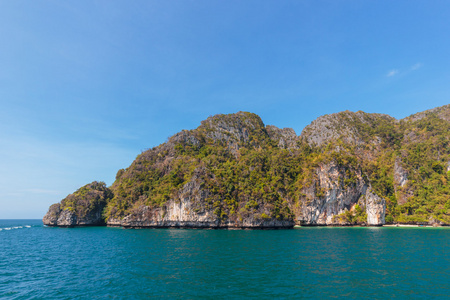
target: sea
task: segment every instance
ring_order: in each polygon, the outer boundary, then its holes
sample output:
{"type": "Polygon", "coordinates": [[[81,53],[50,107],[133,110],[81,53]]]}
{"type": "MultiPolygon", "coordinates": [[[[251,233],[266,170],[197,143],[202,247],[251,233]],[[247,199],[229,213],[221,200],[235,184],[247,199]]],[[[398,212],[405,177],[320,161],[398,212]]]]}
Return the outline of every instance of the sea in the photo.
{"type": "Polygon", "coordinates": [[[73,228],[44,227],[41,220],[0,220],[0,299],[247,299],[450,299],[450,228],[353,227],[349,228],[325,227],[304,227],[287,230],[222,230],[188,229],[132,229],[97,227],[73,228]]]}

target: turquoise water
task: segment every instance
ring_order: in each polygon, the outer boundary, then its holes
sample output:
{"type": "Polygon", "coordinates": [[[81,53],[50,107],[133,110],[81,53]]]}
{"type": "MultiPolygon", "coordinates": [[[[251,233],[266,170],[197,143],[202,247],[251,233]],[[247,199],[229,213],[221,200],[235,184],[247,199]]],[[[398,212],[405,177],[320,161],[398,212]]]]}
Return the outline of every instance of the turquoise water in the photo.
{"type": "Polygon", "coordinates": [[[450,228],[304,228],[289,230],[208,230],[152,229],[131,230],[99,227],[66,229],[43,227],[40,220],[0,220],[0,299],[144,299],[148,298],[189,299],[238,299],[245,298],[262,299],[325,298],[370,299],[449,298],[450,292],[450,228]]]}

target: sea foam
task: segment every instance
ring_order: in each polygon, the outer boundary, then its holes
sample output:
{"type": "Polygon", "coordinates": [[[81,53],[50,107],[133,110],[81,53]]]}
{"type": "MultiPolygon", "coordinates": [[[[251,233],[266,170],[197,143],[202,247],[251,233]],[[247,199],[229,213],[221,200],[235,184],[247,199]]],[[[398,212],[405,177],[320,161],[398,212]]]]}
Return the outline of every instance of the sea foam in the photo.
{"type": "Polygon", "coordinates": [[[20,229],[26,228],[30,228],[33,226],[29,225],[25,225],[23,226],[18,226],[10,227],[0,228],[0,231],[5,230],[20,229]]]}

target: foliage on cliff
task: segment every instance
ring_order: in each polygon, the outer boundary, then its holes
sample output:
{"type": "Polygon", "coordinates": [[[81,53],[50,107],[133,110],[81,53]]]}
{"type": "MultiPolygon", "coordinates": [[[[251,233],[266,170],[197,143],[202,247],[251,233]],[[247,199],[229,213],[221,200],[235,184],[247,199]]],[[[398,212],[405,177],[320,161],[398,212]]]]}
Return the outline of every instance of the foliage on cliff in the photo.
{"type": "MultiPolygon", "coordinates": [[[[254,208],[263,205],[271,212],[260,217],[283,219],[294,218],[292,209],[305,201],[304,189],[314,183],[315,168],[329,161],[335,161],[346,173],[343,185],[355,184],[355,170],[361,170],[376,193],[388,201],[387,218],[388,222],[427,222],[431,218],[448,223],[450,215],[449,187],[447,174],[449,126],[448,120],[436,114],[444,115],[449,109],[444,107],[437,111],[422,113],[421,117],[412,117],[399,121],[386,115],[344,112],[319,118],[306,128],[300,137],[293,138],[289,130],[282,130],[272,126],[265,127],[259,116],[243,112],[230,115],[219,115],[209,118],[197,129],[180,133],[174,136],[165,144],[142,153],[128,169],[119,171],[112,188],[115,192],[115,196],[108,206],[106,217],[121,217],[140,205],[161,206],[170,199],[176,199],[183,185],[189,182],[195,171],[202,180],[202,188],[208,192],[205,201],[207,207],[214,210],[219,218],[242,217],[253,213],[254,208]],[[394,180],[394,163],[400,157],[408,178],[406,186],[396,188],[394,180]],[[406,202],[400,205],[397,200],[400,193],[408,195],[406,202]]],[[[325,190],[315,189],[315,197],[322,197],[325,190]]],[[[346,218],[351,220],[349,211],[346,218]]],[[[361,219],[361,214],[354,218],[361,219]]]]}
{"type": "Polygon", "coordinates": [[[269,136],[260,118],[254,114],[241,112],[233,115],[219,115],[209,118],[196,130],[184,131],[174,136],[165,144],[142,153],[128,169],[118,172],[116,181],[111,188],[115,191],[115,196],[107,207],[106,216],[116,218],[125,215],[141,205],[155,207],[164,205],[168,200],[177,198],[183,186],[190,181],[194,173],[201,179],[201,188],[208,192],[199,205],[204,205],[221,219],[234,218],[241,219],[254,212],[260,206],[264,206],[266,213],[259,214],[256,219],[275,218],[279,220],[294,219],[286,199],[295,198],[293,186],[301,171],[299,161],[302,157],[284,149],[279,149],[277,145],[269,136]]]}
{"type": "Polygon", "coordinates": [[[303,131],[302,137],[312,144],[319,144],[322,148],[329,149],[331,145],[338,145],[343,150],[353,155],[358,160],[358,164],[368,179],[375,192],[386,199],[387,204],[386,221],[390,223],[425,223],[434,222],[450,224],[450,175],[449,171],[450,157],[449,139],[450,135],[450,105],[419,113],[399,121],[384,115],[346,112],[320,117],[303,131]],[[401,186],[395,180],[396,162],[399,166],[397,172],[403,172],[405,179],[401,186]]]}
{"type": "Polygon", "coordinates": [[[408,180],[404,187],[400,188],[397,197],[392,197],[390,205],[392,220],[404,223],[436,222],[450,224],[450,172],[450,149],[449,145],[450,131],[450,105],[417,114],[403,120],[399,124],[399,131],[403,134],[402,147],[396,150],[395,155],[401,159],[401,163],[406,172],[408,180]],[[406,194],[407,200],[399,206],[398,197],[399,193],[406,194]]]}
{"type": "Polygon", "coordinates": [[[90,214],[94,211],[102,211],[106,205],[109,200],[113,197],[112,191],[108,188],[104,182],[99,182],[95,181],[82,187],[62,200],[61,203],[60,208],[62,211],[67,210],[75,214],[78,220],[84,219],[88,218],[90,214]]]}

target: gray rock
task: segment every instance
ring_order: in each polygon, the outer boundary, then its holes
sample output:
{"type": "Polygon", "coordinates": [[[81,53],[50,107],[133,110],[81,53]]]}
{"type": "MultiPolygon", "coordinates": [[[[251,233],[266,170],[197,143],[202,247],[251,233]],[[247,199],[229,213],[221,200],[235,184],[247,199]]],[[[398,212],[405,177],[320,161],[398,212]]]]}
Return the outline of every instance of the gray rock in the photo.
{"type": "Polygon", "coordinates": [[[398,157],[395,161],[394,166],[394,189],[398,200],[397,200],[399,205],[405,204],[407,202],[408,198],[409,197],[413,196],[413,192],[409,189],[408,188],[408,175],[406,171],[402,166],[402,162],[398,157]]]}
{"type": "Polygon", "coordinates": [[[59,203],[57,203],[50,206],[48,211],[44,217],[43,216],[43,221],[44,225],[51,226],[57,226],[58,220],[59,217],[61,212],[61,208],[59,203]]]}
{"type": "Polygon", "coordinates": [[[270,138],[276,142],[277,142],[279,148],[286,149],[298,149],[298,145],[297,144],[299,140],[299,139],[295,132],[292,128],[285,128],[281,129],[275,126],[271,125],[267,125],[266,130],[270,138]]]}
{"type": "Polygon", "coordinates": [[[359,170],[352,170],[356,179],[356,183],[345,185],[346,173],[333,162],[320,165],[316,170],[316,177],[311,186],[305,189],[305,197],[303,197],[298,220],[302,225],[347,225],[336,221],[336,217],[348,211],[352,211],[357,203],[362,204],[367,214],[367,223],[371,225],[380,225],[384,224],[385,212],[385,200],[373,194],[369,184],[365,182],[361,173],[359,170]],[[360,197],[364,200],[360,202],[360,197]]]}
{"type": "Polygon", "coordinates": [[[379,226],[385,224],[385,218],[386,204],[384,199],[373,193],[371,188],[369,187],[365,194],[365,199],[367,218],[367,224],[370,226],[379,226]]]}
{"type": "Polygon", "coordinates": [[[180,227],[203,228],[290,228],[294,226],[294,220],[278,220],[274,218],[260,218],[262,214],[270,215],[269,209],[263,205],[259,206],[258,210],[241,218],[226,219],[222,219],[216,214],[212,208],[208,208],[205,199],[209,196],[209,192],[202,189],[202,182],[198,174],[203,170],[197,170],[191,181],[185,184],[176,199],[171,199],[161,207],[151,207],[142,205],[134,209],[132,213],[123,217],[122,219],[110,219],[106,222],[108,226],[119,226],[136,228],[155,227],[180,227]]]}
{"type": "Polygon", "coordinates": [[[450,104],[445,105],[421,112],[414,114],[403,119],[401,120],[406,121],[413,122],[418,121],[422,119],[431,115],[435,115],[439,118],[445,121],[449,122],[450,120],[450,104]]]}
{"type": "Polygon", "coordinates": [[[379,125],[380,121],[396,122],[396,119],[387,115],[381,114],[370,114],[359,111],[357,112],[345,111],[343,112],[321,116],[303,129],[301,136],[310,146],[322,146],[340,139],[345,143],[351,145],[362,145],[366,143],[365,139],[370,135],[372,139],[371,143],[376,144],[380,143],[380,138],[369,133],[373,126],[379,125]]]}
{"type": "Polygon", "coordinates": [[[102,214],[108,200],[113,197],[111,190],[107,188],[104,183],[94,182],[82,187],[74,193],[69,195],[60,202],[62,203],[53,204],[47,213],[43,218],[44,225],[51,226],[71,227],[74,226],[98,226],[105,225],[102,214]]]}

